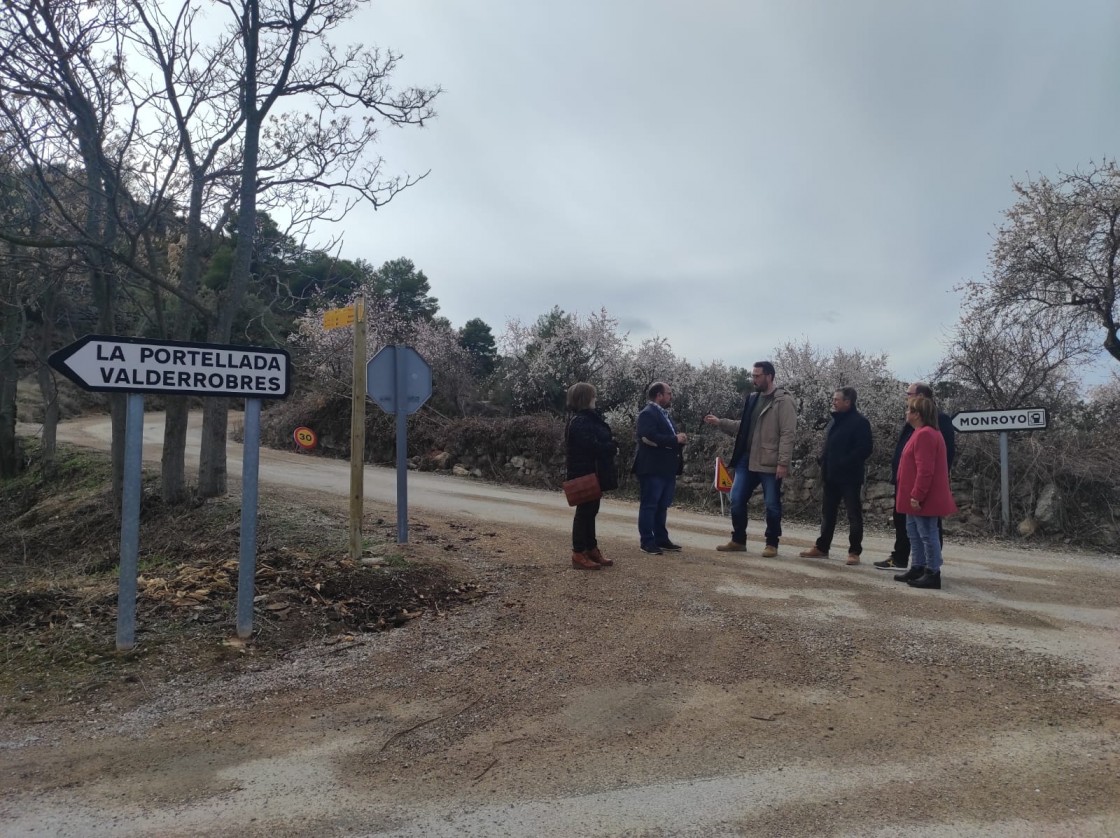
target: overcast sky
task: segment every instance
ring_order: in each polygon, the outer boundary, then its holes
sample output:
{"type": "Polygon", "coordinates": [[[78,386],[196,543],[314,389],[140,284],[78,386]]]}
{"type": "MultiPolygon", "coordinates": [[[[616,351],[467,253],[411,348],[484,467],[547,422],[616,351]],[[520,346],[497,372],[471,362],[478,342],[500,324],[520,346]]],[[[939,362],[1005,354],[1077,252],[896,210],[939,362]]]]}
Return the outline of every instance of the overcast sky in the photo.
{"type": "Polygon", "coordinates": [[[957,283],[984,275],[992,234],[1013,199],[1012,179],[1076,168],[1116,154],[1120,135],[1120,4],[1114,0],[759,0],[572,0],[562,3],[505,0],[375,0],[342,35],[404,52],[397,82],[444,86],[429,128],[386,131],[381,147],[389,171],[432,174],[379,212],[355,212],[345,221],[343,255],[375,263],[405,255],[427,274],[443,315],[457,326],[479,316],[499,335],[510,318],[532,321],[555,306],[583,314],[606,307],[635,344],[659,334],[693,364],[717,360],[745,366],[789,340],[889,354],[894,372],[909,379],[930,372],[958,315],[957,283]]]}

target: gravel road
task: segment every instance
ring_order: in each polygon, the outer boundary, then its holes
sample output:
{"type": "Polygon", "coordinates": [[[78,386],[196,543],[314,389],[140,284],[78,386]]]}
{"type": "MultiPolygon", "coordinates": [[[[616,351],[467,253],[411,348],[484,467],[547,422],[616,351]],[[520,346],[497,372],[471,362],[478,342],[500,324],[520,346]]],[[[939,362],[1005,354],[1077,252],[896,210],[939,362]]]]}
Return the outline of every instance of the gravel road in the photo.
{"type": "MultiPolygon", "coordinates": [[[[600,544],[617,566],[595,573],[573,571],[566,562],[570,513],[558,493],[517,490],[440,475],[409,473],[415,558],[456,562],[494,593],[480,603],[336,648],[314,643],[255,671],[182,675],[127,711],[104,703],[36,725],[0,724],[0,830],[5,836],[386,835],[398,836],[587,835],[1115,836],[1120,833],[1120,561],[1118,557],[979,544],[947,544],[944,591],[914,591],[869,566],[889,549],[885,539],[869,538],[863,566],[797,558],[815,533],[788,527],[778,559],[762,559],[755,540],[745,556],[716,553],[728,527],[720,518],[671,511],[670,528],[683,553],[651,557],[637,551],[634,504],[607,500],[600,516],[600,544]]],[[[348,464],[264,449],[261,459],[262,492],[297,493],[311,505],[343,510],[348,489],[348,464]]],[[[395,473],[371,467],[366,472],[367,510],[394,521],[395,473]]],[[[96,447],[107,444],[108,420],[96,417],[63,425],[59,439],[96,447]]],[[[146,418],[145,457],[158,462],[162,415],[146,418]]],[[[240,450],[230,446],[230,473],[240,473],[240,450]]]]}

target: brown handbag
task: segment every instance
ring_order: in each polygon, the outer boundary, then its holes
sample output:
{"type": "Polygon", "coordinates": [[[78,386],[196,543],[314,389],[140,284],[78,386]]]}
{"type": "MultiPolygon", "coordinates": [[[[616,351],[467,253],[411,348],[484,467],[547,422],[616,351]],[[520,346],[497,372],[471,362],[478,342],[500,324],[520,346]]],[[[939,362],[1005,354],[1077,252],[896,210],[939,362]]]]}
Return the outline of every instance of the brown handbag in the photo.
{"type": "Polygon", "coordinates": [[[602,498],[602,493],[597,474],[593,472],[564,482],[562,487],[569,506],[575,506],[602,498]]]}

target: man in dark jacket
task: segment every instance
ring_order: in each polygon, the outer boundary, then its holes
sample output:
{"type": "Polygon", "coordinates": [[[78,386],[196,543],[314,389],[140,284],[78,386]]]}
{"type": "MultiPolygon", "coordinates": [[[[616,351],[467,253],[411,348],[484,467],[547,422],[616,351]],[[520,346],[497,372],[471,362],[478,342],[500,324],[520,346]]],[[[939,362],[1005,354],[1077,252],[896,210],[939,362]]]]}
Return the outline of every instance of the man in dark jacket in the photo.
{"type": "Polygon", "coordinates": [[[672,388],[664,382],[655,382],[647,389],[648,403],[638,415],[635,429],[636,451],[632,472],[639,478],[640,500],[638,523],[641,550],[646,553],[659,554],[666,550],[675,551],[682,549],[670,540],[667,530],[667,511],[672,503],[682,446],[688,441],[686,434],[677,432],[667,412],[672,400],[672,388]]]}
{"type": "MultiPolygon", "coordinates": [[[[895,544],[889,558],[872,563],[876,569],[886,570],[907,569],[911,552],[911,547],[906,528],[906,515],[895,511],[892,516],[896,534],[895,544]]],[[[951,471],[955,453],[955,433],[950,416],[938,409],[938,426],[945,443],[948,466],[951,471]]],[[[905,446],[913,432],[913,427],[907,422],[903,422],[892,461],[891,484],[896,486],[899,463],[905,446]]],[[[914,382],[909,385],[906,391],[907,400],[915,396],[923,396],[934,399],[932,387],[922,382],[914,382]]],[[[939,536],[943,541],[942,524],[939,518],[938,525],[939,536]]]]}
{"type": "Polygon", "coordinates": [[[849,547],[846,565],[857,565],[860,561],[863,534],[862,489],[865,478],[865,464],[874,449],[870,424],[866,417],[856,410],[857,393],[854,388],[845,387],[835,391],[832,398],[832,417],[827,426],[819,460],[823,490],[823,502],[821,532],[814,547],[800,553],[802,558],[827,558],[831,546],[841,502],[845,504],[849,525],[849,547]]]}

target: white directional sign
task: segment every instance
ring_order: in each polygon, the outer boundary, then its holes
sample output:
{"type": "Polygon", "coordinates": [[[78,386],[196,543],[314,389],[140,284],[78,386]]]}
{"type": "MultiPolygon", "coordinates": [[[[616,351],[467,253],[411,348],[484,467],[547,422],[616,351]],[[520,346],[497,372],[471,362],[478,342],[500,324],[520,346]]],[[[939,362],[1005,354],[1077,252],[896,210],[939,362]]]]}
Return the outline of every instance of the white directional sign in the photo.
{"type": "Polygon", "coordinates": [[[961,432],[981,432],[1027,430],[1039,430],[1048,428],[1048,414],[1045,408],[1023,408],[1017,409],[957,412],[952,419],[953,428],[961,432]]]}
{"type": "Polygon", "coordinates": [[[49,364],[85,390],[104,392],[153,393],[254,398],[285,398],[290,392],[291,367],[289,354],[284,350],[278,349],[93,335],[88,335],[50,355],[49,364]]]}

